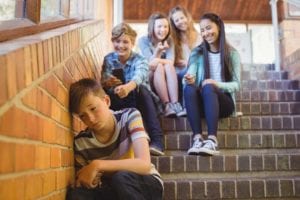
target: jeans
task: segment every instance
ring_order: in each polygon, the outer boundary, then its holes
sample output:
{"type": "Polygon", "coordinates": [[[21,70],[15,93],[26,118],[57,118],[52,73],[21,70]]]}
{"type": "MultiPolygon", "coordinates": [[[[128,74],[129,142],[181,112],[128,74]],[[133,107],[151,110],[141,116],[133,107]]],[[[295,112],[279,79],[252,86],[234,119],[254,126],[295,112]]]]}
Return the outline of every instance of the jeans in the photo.
{"type": "Polygon", "coordinates": [[[101,186],[93,189],[81,188],[83,187],[75,188],[69,188],[68,190],[66,199],[69,200],[122,200],[124,199],[129,200],[161,200],[162,198],[163,188],[161,184],[154,176],[150,175],[140,175],[132,172],[124,171],[119,171],[114,174],[110,179],[102,180],[101,186]]]}
{"type": "Polygon", "coordinates": [[[177,77],[178,81],[178,91],[179,101],[182,105],[184,108],[185,106],[183,94],[183,86],[182,82],[183,78],[187,71],[187,67],[186,67],[182,69],[180,69],[176,68],[177,77]]]}
{"type": "Polygon", "coordinates": [[[142,116],[145,128],[148,133],[150,138],[151,138],[151,141],[158,143],[162,143],[162,138],[163,136],[162,131],[156,110],[155,104],[150,92],[145,86],[141,85],[138,88],[128,94],[128,96],[124,98],[120,98],[115,94],[114,94],[113,90],[108,90],[106,91],[109,96],[110,96],[111,102],[111,109],[114,110],[118,110],[131,107],[136,108],[139,110],[142,116]]]}
{"type": "Polygon", "coordinates": [[[224,93],[218,88],[211,84],[207,84],[201,89],[194,85],[187,85],[184,89],[184,96],[186,104],[187,116],[188,120],[190,124],[194,135],[199,133],[202,134],[201,118],[205,118],[207,123],[208,135],[217,135],[218,123],[218,119],[227,117],[234,112],[234,103],[229,93],[224,93]]]}

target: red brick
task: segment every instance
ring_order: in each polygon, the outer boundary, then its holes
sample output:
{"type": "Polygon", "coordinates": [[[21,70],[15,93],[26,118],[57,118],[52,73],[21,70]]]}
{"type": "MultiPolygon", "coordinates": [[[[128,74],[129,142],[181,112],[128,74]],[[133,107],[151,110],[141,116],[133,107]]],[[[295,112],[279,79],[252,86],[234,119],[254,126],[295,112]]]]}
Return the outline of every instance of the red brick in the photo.
{"type": "MultiPolygon", "coordinates": [[[[16,148],[14,143],[1,142],[0,140],[0,160],[2,161],[0,165],[0,174],[3,173],[7,173],[12,172],[14,171],[15,163],[15,154],[16,148]]],[[[1,192],[0,194],[1,196],[1,192]]]]}
{"type": "Polygon", "coordinates": [[[62,161],[61,154],[61,150],[58,148],[52,147],[51,149],[50,156],[50,160],[51,158],[50,164],[51,168],[60,167],[61,165],[61,159],[62,161]]]}
{"type": "Polygon", "coordinates": [[[10,98],[14,97],[17,93],[17,78],[16,59],[15,52],[13,52],[6,55],[6,65],[7,63],[6,74],[7,72],[6,76],[9,77],[7,80],[8,93],[8,97],[10,98]]]}
{"type": "Polygon", "coordinates": [[[55,143],[56,141],[56,125],[53,121],[47,120],[43,120],[42,124],[43,128],[43,141],[47,143],[55,143]]]}
{"type": "Polygon", "coordinates": [[[31,84],[33,79],[32,76],[32,71],[31,60],[31,56],[30,47],[25,47],[24,50],[24,66],[23,66],[25,69],[25,82],[26,86],[30,85],[31,84]]]}
{"type": "Polygon", "coordinates": [[[0,87],[0,106],[4,104],[8,99],[8,93],[7,89],[8,87],[7,82],[8,84],[7,75],[7,68],[6,63],[5,56],[0,56],[0,87]]]}
{"type": "Polygon", "coordinates": [[[25,196],[24,190],[25,186],[24,181],[24,177],[18,177],[16,178],[1,179],[0,182],[0,199],[3,200],[23,200],[25,196]]]}
{"type": "Polygon", "coordinates": [[[53,46],[51,42],[51,39],[49,39],[46,41],[48,44],[48,55],[49,67],[50,69],[54,67],[53,62],[53,55],[52,50],[53,46]]]}
{"type": "Polygon", "coordinates": [[[43,179],[42,174],[32,174],[34,175],[29,175],[25,177],[25,199],[37,199],[42,196],[43,190],[43,179]]]}
{"type": "Polygon", "coordinates": [[[37,45],[35,44],[31,45],[30,44],[31,56],[31,60],[32,76],[32,80],[36,80],[39,76],[38,62],[37,45]]]}
{"type": "Polygon", "coordinates": [[[39,76],[42,76],[44,73],[45,72],[44,65],[43,45],[42,43],[38,43],[37,46],[37,56],[38,72],[39,76]]]}
{"type": "Polygon", "coordinates": [[[22,99],[22,102],[29,107],[33,109],[36,109],[37,105],[37,88],[35,88],[33,89],[28,92],[27,93],[22,99]]]}
{"type": "Polygon", "coordinates": [[[21,171],[33,169],[34,167],[35,153],[35,148],[33,145],[25,144],[16,144],[15,165],[15,170],[17,171],[21,171]]]}
{"type": "Polygon", "coordinates": [[[40,146],[36,146],[35,151],[36,158],[35,161],[35,167],[38,169],[46,169],[50,167],[50,148],[48,147],[40,146]]]}
{"type": "Polygon", "coordinates": [[[46,195],[56,190],[56,173],[55,171],[52,171],[42,174],[43,186],[43,195],[46,195]]]}
{"type": "MultiPolygon", "coordinates": [[[[43,55],[42,58],[43,56],[44,69],[44,73],[48,72],[50,68],[49,65],[49,61],[48,46],[48,42],[46,41],[41,42],[43,43],[42,48],[43,55]]],[[[40,67],[41,69],[41,66],[40,67]]]]}
{"type": "Polygon", "coordinates": [[[11,107],[10,109],[3,114],[0,118],[0,134],[19,137],[24,137],[24,130],[26,118],[27,117],[26,113],[21,110],[20,109],[15,107],[11,107]],[[16,122],[16,119],[18,123],[13,123],[16,122]]]}

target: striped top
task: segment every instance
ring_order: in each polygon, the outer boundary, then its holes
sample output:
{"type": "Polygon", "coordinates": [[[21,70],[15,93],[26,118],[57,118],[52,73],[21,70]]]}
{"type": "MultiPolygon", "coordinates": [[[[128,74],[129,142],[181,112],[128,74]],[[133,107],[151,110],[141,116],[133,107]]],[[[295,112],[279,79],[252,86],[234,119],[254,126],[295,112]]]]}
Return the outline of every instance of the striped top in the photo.
{"type": "Polygon", "coordinates": [[[222,82],[221,69],[221,63],[220,52],[215,53],[213,52],[208,52],[208,56],[210,69],[210,78],[219,82],[222,82]]]}
{"type": "MultiPolygon", "coordinates": [[[[147,140],[150,140],[144,129],[142,119],[139,111],[134,108],[127,108],[122,110],[113,112],[115,122],[115,131],[110,142],[104,144],[97,140],[92,130],[88,129],[82,131],[76,136],[74,141],[75,163],[75,167],[76,171],[80,170],[84,166],[88,164],[92,161],[96,159],[105,160],[114,160],[123,159],[134,158],[134,154],[132,146],[133,141],[139,138],[147,138],[147,140]]],[[[155,175],[156,178],[162,183],[160,176],[152,163],[150,174],[155,175]]]]}

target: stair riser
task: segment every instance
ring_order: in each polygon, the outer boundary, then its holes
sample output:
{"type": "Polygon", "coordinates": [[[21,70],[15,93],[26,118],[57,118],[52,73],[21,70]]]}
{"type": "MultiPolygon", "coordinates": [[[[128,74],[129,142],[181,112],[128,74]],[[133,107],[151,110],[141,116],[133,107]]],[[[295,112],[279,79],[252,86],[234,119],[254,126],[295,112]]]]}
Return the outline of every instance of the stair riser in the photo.
{"type": "MultiPolygon", "coordinates": [[[[218,145],[221,150],[224,149],[270,149],[274,148],[279,149],[300,148],[300,134],[254,134],[256,133],[248,134],[241,134],[219,133],[218,136],[218,145]]],[[[169,133],[165,135],[165,146],[166,150],[179,150],[186,151],[190,147],[191,141],[191,133],[187,132],[186,134],[169,133]]]]}
{"type": "Polygon", "coordinates": [[[247,90],[243,90],[239,92],[238,92],[236,96],[236,99],[239,103],[239,101],[244,102],[292,102],[294,101],[299,102],[300,100],[300,90],[293,90],[285,91],[281,90],[277,91],[273,90],[269,91],[260,91],[256,90],[252,91],[247,90]]]}
{"type": "Polygon", "coordinates": [[[231,180],[209,181],[180,181],[176,182],[172,181],[166,182],[164,184],[164,200],[180,200],[219,199],[273,199],[278,198],[283,199],[300,197],[300,180],[296,179],[288,178],[290,179],[281,179],[259,180],[231,180]]]}
{"type": "MultiPolygon", "coordinates": [[[[300,130],[300,116],[245,116],[241,117],[235,117],[227,118],[219,120],[218,126],[218,130],[300,130]]],[[[163,130],[168,131],[191,131],[191,129],[187,119],[185,118],[178,118],[174,119],[170,118],[162,118],[162,126],[163,130]]],[[[207,130],[206,125],[202,119],[203,132],[207,130]]]]}
{"type": "Polygon", "coordinates": [[[173,156],[153,157],[152,162],[156,167],[160,173],[165,174],[172,174],[176,179],[176,173],[197,173],[193,178],[201,177],[201,173],[221,173],[225,173],[225,174],[220,174],[219,177],[223,177],[226,173],[258,172],[268,172],[281,171],[291,172],[292,170],[299,171],[300,169],[300,155],[295,154],[295,155],[284,154],[282,155],[250,155],[228,156],[224,156],[222,155],[210,157],[198,156],[173,156]]]}
{"type": "Polygon", "coordinates": [[[241,83],[241,88],[245,90],[245,89],[252,90],[288,90],[286,89],[295,90],[300,89],[299,85],[299,81],[295,80],[259,80],[261,81],[253,80],[242,80],[241,83]]]}
{"type": "Polygon", "coordinates": [[[275,71],[242,71],[241,74],[241,80],[287,80],[288,78],[288,73],[284,71],[277,72],[275,71]]]}

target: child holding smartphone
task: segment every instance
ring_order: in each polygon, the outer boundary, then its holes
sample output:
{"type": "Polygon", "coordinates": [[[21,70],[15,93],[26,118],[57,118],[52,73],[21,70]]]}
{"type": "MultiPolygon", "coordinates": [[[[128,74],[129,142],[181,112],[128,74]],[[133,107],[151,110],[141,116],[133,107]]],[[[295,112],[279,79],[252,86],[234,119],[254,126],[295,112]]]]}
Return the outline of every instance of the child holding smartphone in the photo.
{"type": "Polygon", "coordinates": [[[132,51],[137,34],[127,23],[121,23],[113,28],[112,33],[112,40],[114,51],[105,56],[103,64],[101,80],[104,88],[111,100],[111,109],[118,110],[131,107],[136,108],[141,112],[146,130],[151,138],[150,146],[150,151],[152,155],[163,155],[164,151],[163,136],[156,110],[155,99],[156,96],[151,91],[149,83],[149,69],[147,60],[139,54],[132,51]]]}

